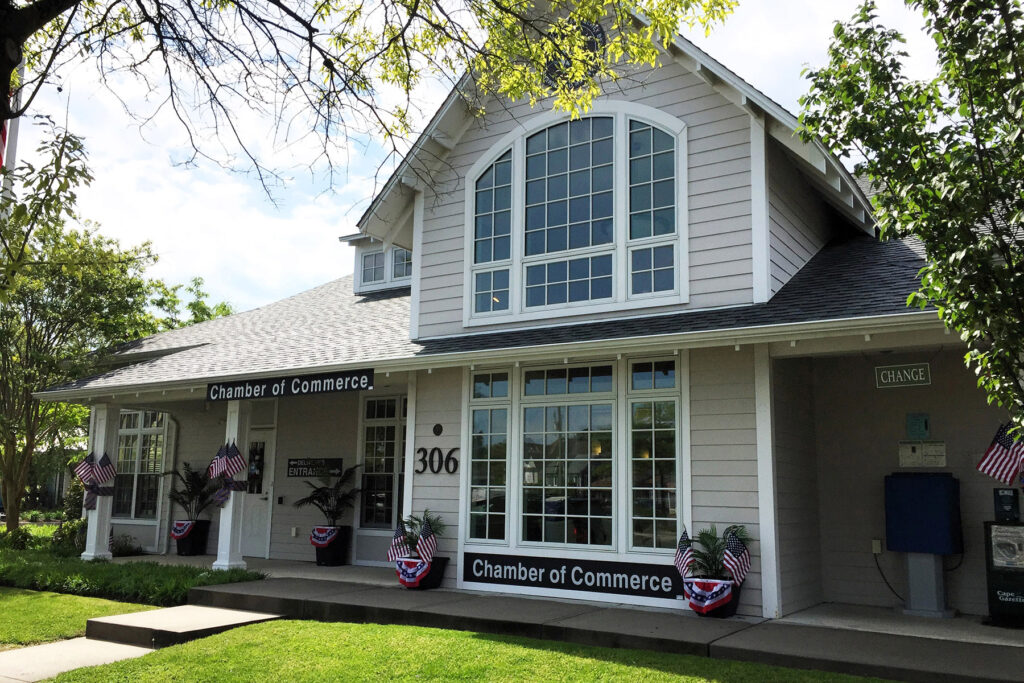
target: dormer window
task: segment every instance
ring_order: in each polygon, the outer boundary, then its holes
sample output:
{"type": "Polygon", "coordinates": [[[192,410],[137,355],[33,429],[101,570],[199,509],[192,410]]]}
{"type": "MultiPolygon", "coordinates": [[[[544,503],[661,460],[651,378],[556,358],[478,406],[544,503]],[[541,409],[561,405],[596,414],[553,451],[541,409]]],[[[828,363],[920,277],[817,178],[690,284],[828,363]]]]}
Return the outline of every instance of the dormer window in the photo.
{"type": "Polygon", "coordinates": [[[468,246],[466,325],[549,317],[555,307],[563,315],[609,310],[625,306],[654,306],[685,302],[687,295],[685,207],[685,128],[680,120],[641,105],[606,103],[595,105],[594,115],[574,120],[557,121],[520,135],[511,134],[496,145],[496,155],[472,168],[466,182],[474,191],[467,194],[468,246]]]}
{"type": "Polygon", "coordinates": [[[383,282],[384,278],[384,256],[383,252],[375,252],[362,255],[362,284],[369,284],[383,282]]]}
{"type": "Polygon", "coordinates": [[[412,255],[410,251],[399,247],[395,247],[392,252],[393,276],[394,280],[411,277],[412,273],[412,255]]]}

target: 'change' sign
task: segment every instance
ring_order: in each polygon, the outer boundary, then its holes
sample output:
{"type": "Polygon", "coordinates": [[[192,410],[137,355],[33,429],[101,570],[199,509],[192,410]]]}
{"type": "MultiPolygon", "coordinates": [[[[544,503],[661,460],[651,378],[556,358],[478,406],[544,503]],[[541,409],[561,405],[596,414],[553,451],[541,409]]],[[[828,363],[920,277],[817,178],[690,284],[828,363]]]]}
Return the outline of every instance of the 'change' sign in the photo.
{"type": "Polygon", "coordinates": [[[206,393],[208,400],[213,401],[270,398],[368,390],[373,390],[374,374],[373,369],[364,369],[332,373],[228,382],[213,383],[208,385],[206,393]]]}
{"type": "Polygon", "coordinates": [[[931,385],[930,368],[928,363],[885,366],[875,366],[876,388],[884,388],[931,385]]]}

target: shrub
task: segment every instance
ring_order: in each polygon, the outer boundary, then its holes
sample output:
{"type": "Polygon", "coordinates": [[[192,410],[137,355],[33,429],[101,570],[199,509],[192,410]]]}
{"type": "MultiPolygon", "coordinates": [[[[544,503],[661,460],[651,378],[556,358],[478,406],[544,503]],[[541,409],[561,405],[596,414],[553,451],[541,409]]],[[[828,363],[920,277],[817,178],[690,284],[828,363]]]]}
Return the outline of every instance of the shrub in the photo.
{"type": "Polygon", "coordinates": [[[121,534],[112,538],[110,545],[110,551],[113,557],[135,556],[144,554],[144,550],[136,543],[134,538],[128,534],[121,534]]]}
{"type": "Polygon", "coordinates": [[[87,519],[79,518],[66,521],[56,527],[52,536],[51,549],[55,554],[65,556],[80,555],[85,550],[85,539],[87,527],[87,519]]]}
{"type": "Polygon", "coordinates": [[[41,521],[43,517],[43,512],[36,510],[32,510],[28,515],[28,521],[35,523],[41,521]]]}
{"type": "Polygon", "coordinates": [[[10,531],[0,532],[0,549],[19,550],[24,550],[34,545],[34,538],[30,532],[24,527],[20,527],[10,531]]]}
{"type": "Polygon", "coordinates": [[[70,520],[75,520],[83,517],[84,487],[80,479],[76,476],[72,478],[63,500],[62,505],[63,519],[70,520]]]}
{"type": "Polygon", "coordinates": [[[166,566],[148,562],[113,563],[107,562],[85,562],[78,558],[62,557],[43,550],[0,550],[0,585],[36,590],[41,590],[164,606],[184,604],[191,587],[263,579],[266,575],[260,572],[237,569],[221,571],[188,566],[166,566]]]}

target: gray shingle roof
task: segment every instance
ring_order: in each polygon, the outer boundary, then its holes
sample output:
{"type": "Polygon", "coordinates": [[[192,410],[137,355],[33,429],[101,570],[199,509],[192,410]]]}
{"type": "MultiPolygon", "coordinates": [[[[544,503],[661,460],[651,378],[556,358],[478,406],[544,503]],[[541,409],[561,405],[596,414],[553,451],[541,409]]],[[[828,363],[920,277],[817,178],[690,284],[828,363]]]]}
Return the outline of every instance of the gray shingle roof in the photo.
{"type": "Polygon", "coordinates": [[[352,277],[346,277],[261,308],[140,340],[118,350],[114,359],[127,365],[53,389],[57,391],[125,388],[190,382],[198,383],[217,378],[282,374],[349,365],[373,367],[375,363],[447,354],[525,348],[533,346],[678,334],[911,313],[905,306],[907,295],[918,287],[917,272],[924,263],[922,245],[909,239],[880,242],[864,234],[829,243],[766,304],[521,330],[475,334],[413,342],[408,339],[410,300],[408,288],[357,296],[352,293],[352,277]]]}

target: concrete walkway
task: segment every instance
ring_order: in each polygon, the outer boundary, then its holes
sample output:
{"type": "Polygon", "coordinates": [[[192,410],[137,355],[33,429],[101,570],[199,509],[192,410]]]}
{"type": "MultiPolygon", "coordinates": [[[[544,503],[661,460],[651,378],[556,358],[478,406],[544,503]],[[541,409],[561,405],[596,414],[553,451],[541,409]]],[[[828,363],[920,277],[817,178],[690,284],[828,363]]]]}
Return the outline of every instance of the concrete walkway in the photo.
{"type": "Polygon", "coordinates": [[[151,649],[95,640],[79,638],[0,652],[0,683],[41,681],[54,677],[61,673],[83,667],[95,666],[142,656],[152,651],[151,649]]]}
{"type": "Polygon", "coordinates": [[[272,613],[290,618],[361,623],[391,623],[524,636],[592,645],[653,650],[911,681],[1022,681],[1024,637],[1020,631],[994,630],[998,637],[987,643],[979,637],[972,642],[952,639],[947,624],[945,637],[931,637],[926,629],[901,634],[745,618],[722,620],[706,619],[678,611],[445,590],[417,591],[340,581],[281,578],[192,589],[189,599],[194,604],[272,613]]]}

